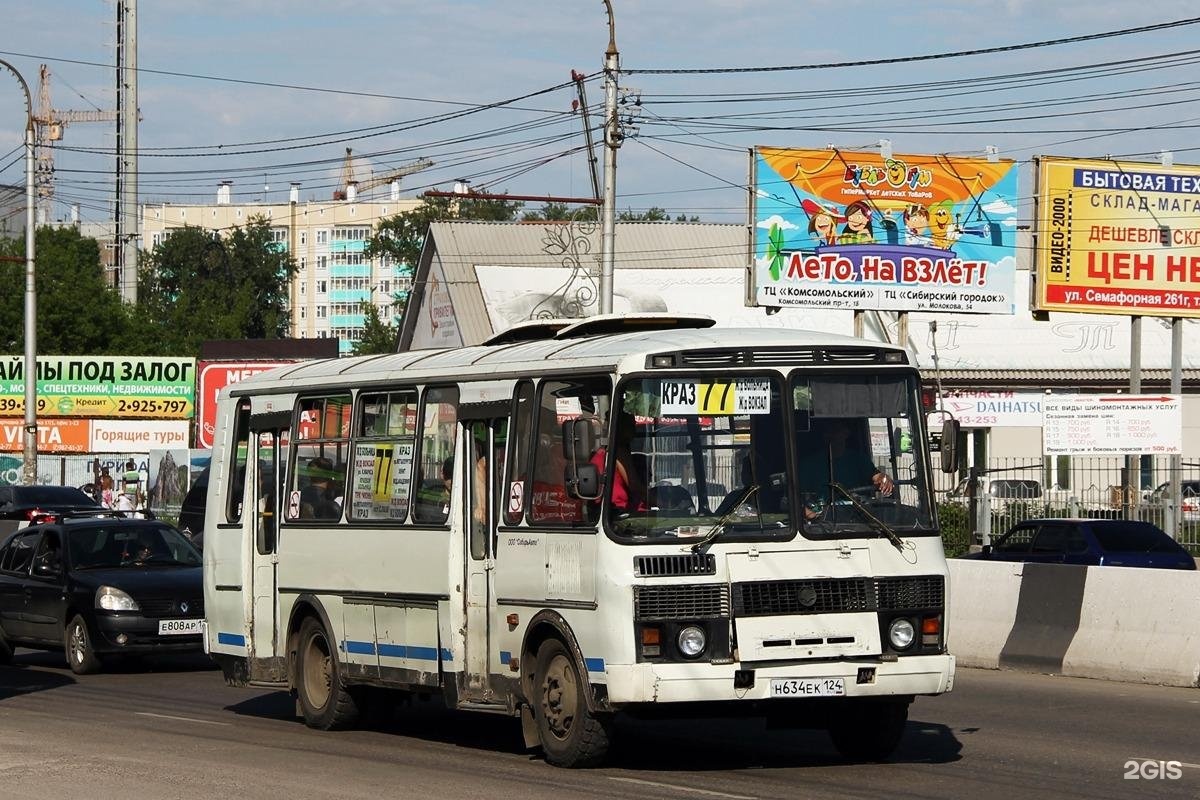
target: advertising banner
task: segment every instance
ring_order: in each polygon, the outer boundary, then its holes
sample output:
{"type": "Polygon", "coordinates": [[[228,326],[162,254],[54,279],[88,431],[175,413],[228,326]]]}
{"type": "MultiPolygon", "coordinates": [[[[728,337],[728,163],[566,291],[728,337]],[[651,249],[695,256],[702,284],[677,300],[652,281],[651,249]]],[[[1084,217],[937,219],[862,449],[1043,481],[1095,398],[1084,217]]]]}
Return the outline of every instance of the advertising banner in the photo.
{"type": "Polygon", "coordinates": [[[1146,454],[1175,455],[1182,453],[1182,403],[1180,395],[1117,395],[1045,395],[1043,402],[1043,451],[1045,455],[1082,455],[1113,456],[1146,454]]]}
{"type": "MultiPolygon", "coordinates": [[[[114,420],[47,418],[38,420],[38,453],[99,453],[119,451],[146,452],[153,448],[187,447],[190,424],[185,420],[114,420]]],[[[0,419],[0,451],[17,452],[23,449],[23,419],[0,419]]]]}
{"type": "Polygon", "coordinates": [[[196,445],[200,448],[212,448],[216,416],[216,401],[220,389],[254,375],[293,363],[294,361],[203,361],[198,364],[197,392],[198,420],[196,445]]]}
{"type": "Polygon", "coordinates": [[[1041,158],[1038,163],[1037,286],[1034,303],[1040,310],[1200,318],[1200,166],[1164,167],[1154,163],[1055,158],[1041,158]]]}
{"type": "MultiPolygon", "coordinates": [[[[193,415],[194,359],[153,357],[125,357],[39,356],[37,360],[37,416],[42,417],[115,417],[149,419],[188,419],[193,415]]],[[[24,417],[25,361],[19,356],[0,357],[0,415],[24,417]]]]}
{"type": "Polygon", "coordinates": [[[858,310],[925,311],[1012,314],[1015,310],[1015,272],[1017,173],[1015,162],[933,155],[897,155],[886,158],[877,153],[759,147],[752,153],[754,242],[754,301],[756,305],[858,310]]]}
{"type": "Polygon", "coordinates": [[[965,428],[1024,427],[1040,427],[1042,423],[1042,402],[1046,395],[1042,393],[1003,391],[974,391],[964,390],[948,393],[943,397],[942,408],[947,411],[965,428]]]}

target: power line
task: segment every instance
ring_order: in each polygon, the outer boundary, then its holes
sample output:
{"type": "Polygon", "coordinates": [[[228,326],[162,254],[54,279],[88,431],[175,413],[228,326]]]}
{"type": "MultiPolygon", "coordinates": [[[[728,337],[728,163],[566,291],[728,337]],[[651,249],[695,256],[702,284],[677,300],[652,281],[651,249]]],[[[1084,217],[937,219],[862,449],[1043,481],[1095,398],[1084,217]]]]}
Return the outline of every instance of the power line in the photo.
{"type": "Polygon", "coordinates": [[[683,75],[688,74],[730,74],[798,71],[898,64],[938,60],[1017,51],[1091,41],[1177,28],[1200,23],[1200,16],[1168,22],[1091,34],[1038,41],[1020,44],[929,54],[844,62],[830,62],[800,65],[678,69],[622,69],[627,74],[683,75]]]}

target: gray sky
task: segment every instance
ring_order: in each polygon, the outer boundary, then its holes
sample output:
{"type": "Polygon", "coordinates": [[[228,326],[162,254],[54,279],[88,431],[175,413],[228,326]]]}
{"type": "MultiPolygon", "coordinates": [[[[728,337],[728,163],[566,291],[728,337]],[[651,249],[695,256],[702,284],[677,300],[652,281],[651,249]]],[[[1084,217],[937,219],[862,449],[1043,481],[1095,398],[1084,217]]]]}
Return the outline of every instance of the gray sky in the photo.
{"type": "MultiPolygon", "coordinates": [[[[1035,1],[895,3],[817,0],[613,0],[624,85],[642,90],[641,130],[619,151],[618,190],[620,208],[659,207],[723,223],[744,221],[749,146],[868,148],[889,137],[897,153],[978,153],[995,144],[1004,156],[1026,161],[1036,154],[1153,158],[1161,148],[1174,149],[1176,163],[1200,162],[1200,153],[1188,151],[1200,120],[1194,49],[1200,25],[1059,46],[908,64],[734,74],[638,75],[640,69],[757,67],[868,60],[1012,45],[1196,17],[1196,5],[1185,0],[1130,2],[1035,1]],[[1077,70],[997,81],[998,76],[1070,68],[1077,70]],[[1101,71],[1096,64],[1143,59],[1101,71]]],[[[289,181],[302,182],[302,198],[330,196],[346,146],[358,153],[358,178],[428,156],[438,165],[403,182],[406,194],[468,177],[476,187],[522,194],[579,196],[591,192],[580,117],[570,113],[574,88],[544,91],[569,81],[570,71],[598,73],[609,36],[600,0],[279,2],[200,3],[159,0],[139,7],[139,66],[152,70],[336,90],[319,92],[144,72],[140,79],[142,201],[209,202],[220,179],[232,179],[240,200],[285,199],[289,181]],[[541,92],[507,107],[479,110],[480,106],[541,92]]],[[[38,64],[50,64],[56,109],[114,108],[114,3],[101,0],[9,1],[0,35],[0,57],[14,64],[37,91],[38,64]]],[[[62,200],[81,204],[85,218],[102,219],[111,205],[114,136],[112,124],[73,124],[57,153],[57,193],[62,200]]],[[[21,183],[22,101],[10,79],[0,81],[0,182],[21,183]]],[[[587,100],[594,109],[603,99],[601,82],[587,82],[587,100]]],[[[1032,181],[1024,180],[1018,205],[1027,218],[1032,181]]]]}

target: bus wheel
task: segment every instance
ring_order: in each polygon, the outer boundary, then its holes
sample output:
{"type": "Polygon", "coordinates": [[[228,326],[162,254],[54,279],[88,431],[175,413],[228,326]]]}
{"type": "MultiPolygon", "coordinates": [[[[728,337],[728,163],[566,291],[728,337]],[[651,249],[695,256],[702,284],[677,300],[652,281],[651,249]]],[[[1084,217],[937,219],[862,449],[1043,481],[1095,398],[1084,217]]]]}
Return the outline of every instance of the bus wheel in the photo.
{"type": "Polygon", "coordinates": [[[549,639],[541,645],[537,653],[533,705],[539,736],[547,763],[564,767],[583,767],[594,766],[602,761],[609,747],[608,720],[594,717],[588,709],[585,694],[587,687],[586,681],[582,679],[575,661],[558,639],[549,639]]]}
{"type": "Polygon", "coordinates": [[[871,702],[847,708],[845,713],[829,729],[831,739],[838,752],[846,759],[859,762],[884,761],[895,751],[903,736],[907,721],[909,701],[892,701],[888,702],[871,702]]]}
{"type": "Polygon", "coordinates": [[[12,662],[13,650],[6,640],[2,630],[0,630],[0,665],[6,665],[12,662]]]}
{"type": "Polygon", "coordinates": [[[85,621],[81,615],[76,615],[65,630],[65,648],[67,660],[70,668],[75,674],[83,675],[98,672],[101,667],[101,662],[93,648],[85,621]]]}
{"type": "Polygon", "coordinates": [[[358,711],[355,701],[341,680],[340,667],[336,652],[324,627],[319,620],[309,617],[301,624],[298,642],[296,684],[302,713],[306,724],[311,727],[323,730],[328,730],[346,727],[353,723],[357,717],[358,711]]]}

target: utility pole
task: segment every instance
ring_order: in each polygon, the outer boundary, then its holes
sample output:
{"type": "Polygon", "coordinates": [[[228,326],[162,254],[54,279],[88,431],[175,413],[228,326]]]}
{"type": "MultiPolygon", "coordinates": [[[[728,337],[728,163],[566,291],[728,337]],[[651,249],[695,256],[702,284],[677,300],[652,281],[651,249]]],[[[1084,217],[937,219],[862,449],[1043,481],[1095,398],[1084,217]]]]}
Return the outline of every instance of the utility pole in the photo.
{"type": "Polygon", "coordinates": [[[35,124],[33,103],[28,84],[20,73],[7,61],[0,60],[0,64],[15,76],[23,91],[26,105],[25,155],[26,167],[26,208],[25,241],[26,284],[24,311],[24,407],[22,484],[27,485],[37,484],[37,408],[36,317],[37,313],[35,259],[35,185],[34,174],[35,124]]]}
{"type": "Polygon", "coordinates": [[[117,0],[117,172],[115,220],[119,290],[124,301],[131,304],[136,302],[138,287],[137,263],[139,226],[138,193],[138,127],[139,117],[137,79],[137,0],[117,0]]]}
{"type": "Polygon", "coordinates": [[[615,41],[615,23],[611,0],[604,0],[607,14],[610,37],[605,56],[604,68],[605,112],[604,131],[605,155],[602,218],[601,270],[599,282],[599,313],[604,314],[612,313],[615,254],[616,156],[622,136],[619,126],[617,108],[619,56],[615,41]]]}

